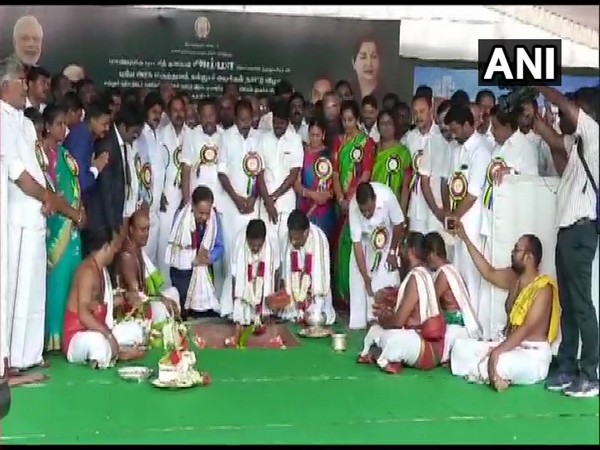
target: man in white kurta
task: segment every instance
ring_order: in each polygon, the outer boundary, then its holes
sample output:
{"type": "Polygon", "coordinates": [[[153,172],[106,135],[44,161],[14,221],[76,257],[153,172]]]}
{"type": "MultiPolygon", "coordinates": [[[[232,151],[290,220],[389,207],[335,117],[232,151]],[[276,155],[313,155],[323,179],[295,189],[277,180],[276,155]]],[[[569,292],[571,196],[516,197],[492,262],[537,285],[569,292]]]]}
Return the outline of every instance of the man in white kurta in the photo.
{"type": "Polygon", "coordinates": [[[295,320],[300,323],[332,325],[336,317],[332,302],[329,245],[326,235],[317,225],[310,223],[306,214],[299,209],[295,209],[290,213],[286,225],[288,231],[285,246],[282,251],[281,272],[286,292],[292,299],[291,305],[280,312],[280,316],[285,319],[295,320]]]}
{"type": "Polygon", "coordinates": [[[146,122],[141,134],[133,143],[134,153],[134,167],[139,184],[138,202],[147,204],[149,208],[150,220],[150,230],[147,243],[144,249],[151,261],[156,264],[158,260],[159,220],[159,210],[164,181],[164,171],[165,165],[158,135],[158,129],[163,111],[163,103],[158,93],[148,94],[144,102],[146,117],[146,122]]]}
{"type": "MultiPolygon", "coordinates": [[[[485,257],[491,260],[494,250],[493,223],[494,191],[502,182],[505,176],[512,174],[519,175],[538,176],[538,150],[526,136],[516,127],[516,118],[511,118],[494,106],[491,112],[492,131],[497,144],[492,153],[491,160],[487,168],[483,200],[483,213],[481,226],[482,244],[482,250],[485,257]],[[508,123],[512,120],[512,124],[508,123]]],[[[493,286],[482,278],[478,296],[479,302],[479,314],[485,329],[489,331],[491,337],[496,337],[501,333],[505,322],[504,306],[500,303],[492,304],[493,286]]]]}
{"type": "MultiPolygon", "coordinates": [[[[225,260],[231,260],[236,238],[240,230],[244,230],[249,221],[258,217],[259,205],[257,199],[256,178],[261,171],[263,163],[258,151],[258,132],[252,128],[252,105],[243,99],[237,103],[236,112],[236,123],[222,134],[222,147],[217,168],[220,182],[224,192],[221,198],[222,213],[225,219],[223,230],[225,253],[225,260]]],[[[232,312],[227,310],[225,305],[232,305],[231,286],[227,281],[231,278],[227,268],[221,296],[221,315],[228,315],[232,312]]]]}
{"type": "MultiPolygon", "coordinates": [[[[483,136],[473,128],[474,120],[471,112],[468,107],[460,106],[452,106],[445,119],[460,146],[452,156],[451,172],[448,176],[449,190],[450,216],[455,217],[461,220],[465,230],[472,242],[480,249],[482,248],[481,223],[484,210],[483,200],[485,179],[491,156],[488,145],[483,136]]],[[[481,276],[474,265],[463,242],[455,242],[454,251],[454,264],[458,269],[466,284],[479,320],[484,329],[484,337],[488,336],[490,332],[489,328],[485,326],[486,320],[481,315],[478,295],[481,283],[481,276]]]]}
{"type": "MultiPolygon", "coordinates": [[[[413,101],[413,113],[417,127],[406,134],[406,144],[411,154],[413,170],[413,175],[409,183],[410,192],[408,202],[409,230],[424,233],[430,231],[430,217],[433,213],[428,205],[423,189],[423,182],[427,182],[435,198],[441,199],[441,178],[445,175],[443,171],[448,167],[449,162],[446,142],[441,133],[438,126],[434,123],[431,108],[431,99],[423,97],[416,97],[413,101]]],[[[407,198],[405,193],[403,198],[407,198]]]]}
{"type": "MultiPolygon", "coordinates": [[[[4,376],[8,365],[9,347],[8,343],[7,298],[7,291],[8,273],[7,269],[8,259],[8,220],[0,220],[0,377],[4,376]]],[[[0,217],[7,218],[7,203],[8,199],[7,195],[8,179],[8,164],[2,151],[0,149],[0,217]]]]}
{"type": "MultiPolygon", "coordinates": [[[[222,188],[218,178],[218,166],[220,153],[222,146],[222,132],[217,130],[217,108],[215,103],[205,100],[200,107],[200,125],[187,132],[181,160],[182,166],[182,184],[181,193],[184,203],[188,202],[194,189],[201,185],[209,187],[213,193],[214,199],[213,206],[219,216],[219,221],[223,224],[223,215],[221,206],[222,188]]],[[[224,268],[223,259],[212,265],[216,295],[220,299],[224,278],[224,268]]],[[[171,207],[170,203],[167,208],[171,207]]]]}
{"type": "Polygon", "coordinates": [[[350,315],[349,328],[354,329],[363,329],[374,319],[372,309],[374,298],[374,292],[389,286],[396,286],[400,283],[397,267],[397,249],[401,236],[404,217],[396,196],[390,188],[383,184],[375,182],[362,183],[358,186],[356,195],[351,201],[349,207],[349,221],[350,233],[353,246],[350,261],[350,315]],[[362,252],[362,262],[357,261],[357,251],[362,252]]]}
{"type": "Polygon", "coordinates": [[[304,157],[302,141],[299,135],[293,131],[289,130],[288,109],[287,103],[279,101],[273,108],[273,131],[267,131],[261,134],[258,144],[258,150],[263,162],[263,170],[257,180],[260,193],[263,201],[260,203],[259,216],[267,225],[271,233],[277,235],[280,242],[282,248],[287,234],[287,218],[292,210],[296,208],[296,195],[293,189],[293,185],[296,181],[302,166],[304,157]]]}
{"type": "Polygon", "coordinates": [[[8,260],[6,266],[8,271],[6,325],[6,341],[10,350],[10,367],[17,369],[25,369],[43,362],[45,308],[46,296],[46,221],[42,211],[42,202],[26,194],[16,183],[23,172],[28,172],[41,187],[46,185],[44,175],[36,158],[35,151],[36,132],[32,122],[23,116],[22,112],[3,100],[0,105],[1,111],[0,127],[2,153],[6,159],[9,179],[7,192],[6,214],[2,214],[2,221],[8,223],[8,260]]]}
{"type": "Polygon", "coordinates": [[[167,248],[175,214],[182,202],[182,173],[185,148],[191,131],[185,124],[185,106],[183,100],[179,97],[174,97],[169,103],[167,115],[169,119],[159,130],[160,151],[163,159],[164,167],[164,178],[161,202],[159,211],[158,258],[157,265],[165,277],[166,286],[171,286],[171,281],[169,273],[169,267],[165,261],[165,253],[167,248]]]}

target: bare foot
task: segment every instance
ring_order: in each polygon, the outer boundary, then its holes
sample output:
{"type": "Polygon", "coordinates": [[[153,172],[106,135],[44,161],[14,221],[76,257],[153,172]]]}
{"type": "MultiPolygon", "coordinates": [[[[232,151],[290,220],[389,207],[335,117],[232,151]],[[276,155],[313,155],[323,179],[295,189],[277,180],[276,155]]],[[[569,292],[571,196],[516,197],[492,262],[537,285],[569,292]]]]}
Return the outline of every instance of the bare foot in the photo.
{"type": "Polygon", "coordinates": [[[98,361],[94,360],[90,360],[88,363],[91,368],[95,370],[98,369],[99,369],[99,365],[98,361]]]}
{"type": "Polygon", "coordinates": [[[238,347],[238,339],[234,336],[232,336],[225,339],[224,344],[226,348],[234,348],[238,347]]]}
{"type": "Polygon", "coordinates": [[[357,363],[362,364],[371,365],[375,363],[375,360],[371,354],[367,354],[365,355],[359,355],[357,359],[357,363]]]}
{"type": "Polygon", "coordinates": [[[40,383],[47,380],[49,377],[46,375],[38,373],[33,373],[29,374],[23,374],[15,376],[9,376],[8,383],[10,387],[16,387],[25,385],[30,384],[40,383]]]}
{"type": "Polygon", "coordinates": [[[509,383],[505,380],[499,377],[498,377],[494,380],[493,387],[497,390],[495,391],[501,392],[509,388],[509,383]]]}
{"type": "Polygon", "coordinates": [[[398,374],[403,370],[403,367],[401,363],[393,363],[389,362],[383,369],[383,371],[389,374],[397,375],[398,374]]]}

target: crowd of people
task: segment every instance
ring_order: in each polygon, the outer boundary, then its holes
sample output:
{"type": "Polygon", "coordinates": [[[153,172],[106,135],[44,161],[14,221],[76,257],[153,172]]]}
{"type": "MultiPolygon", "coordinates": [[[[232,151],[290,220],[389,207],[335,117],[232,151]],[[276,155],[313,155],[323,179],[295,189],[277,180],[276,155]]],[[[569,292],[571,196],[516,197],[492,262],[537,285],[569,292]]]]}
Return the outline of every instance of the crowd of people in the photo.
{"type": "Polygon", "coordinates": [[[0,61],[2,237],[2,353],[4,368],[12,378],[44,362],[44,351],[62,351],[70,362],[107,367],[115,360],[141,357],[144,331],[134,317],[157,324],[169,317],[222,316],[236,324],[236,331],[224,344],[237,347],[243,330],[266,319],[332,325],[341,312],[349,312],[349,329],[368,330],[358,360],[394,374],[406,366],[428,369],[447,363],[453,374],[503,390],[511,384],[532,384],[546,380],[546,387],[578,398],[598,395],[598,322],[591,297],[591,267],[597,244],[598,124],[598,89],[584,88],[567,96],[550,87],[533,88],[559,109],[560,123],[538,112],[536,99],[501,105],[490,90],[481,90],[473,101],[460,89],[449,99],[435,99],[429,86],[420,86],[408,104],[391,92],[380,99],[371,95],[356,99],[348,82],[339,81],[331,91],[312,93],[312,104],[288,82],[280,80],[272,97],[241,95],[235,83],[224,84],[222,98],[195,99],[164,81],[156,89],[102,89],[87,77],[75,81],[10,58],[0,61]],[[508,175],[561,176],[558,198],[557,282],[541,272],[542,245],[535,233],[521,236],[512,249],[510,268],[490,266],[494,191],[508,175]],[[562,336],[555,373],[548,374],[559,327],[562,336]],[[492,286],[508,291],[505,305],[492,305],[492,286]],[[582,342],[581,359],[577,355],[580,335],[582,342]]]}

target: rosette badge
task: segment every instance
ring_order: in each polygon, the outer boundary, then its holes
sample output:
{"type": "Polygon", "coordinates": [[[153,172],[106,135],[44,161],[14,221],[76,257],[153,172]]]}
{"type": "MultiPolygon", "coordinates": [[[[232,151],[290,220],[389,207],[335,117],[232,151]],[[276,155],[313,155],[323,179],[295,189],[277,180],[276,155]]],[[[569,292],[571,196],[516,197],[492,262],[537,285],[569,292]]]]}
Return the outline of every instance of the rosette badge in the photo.
{"type": "Polygon", "coordinates": [[[375,272],[379,267],[380,264],[383,257],[383,252],[388,242],[389,237],[387,228],[383,226],[379,226],[373,230],[371,237],[371,243],[373,248],[375,252],[375,257],[371,268],[371,272],[375,272]]]}
{"type": "Polygon", "coordinates": [[[252,195],[254,188],[255,184],[255,180],[258,175],[262,169],[262,160],[259,155],[255,152],[249,152],[243,157],[242,165],[244,172],[248,178],[246,192],[248,196],[252,195]]]}
{"type": "Polygon", "coordinates": [[[484,206],[487,208],[491,208],[492,204],[493,191],[494,177],[496,173],[502,170],[507,167],[505,161],[500,157],[496,157],[488,166],[486,177],[487,184],[486,185],[486,189],[484,195],[484,206]]]}
{"type": "Polygon", "coordinates": [[[462,172],[455,172],[451,180],[450,185],[449,191],[452,204],[452,210],[454,210],[460,201],[461,201],[466,197],[467,193],[468,186],[468,182],[465,176],[462,172]]]}
{"type": "Polygon", "coordinates": [[[325,157],[319,157],[314,164],[314,171],[317,177],[318,181],[318,189],[324,192],[327,188],[328,181],[332,178],[333,171],[333,167],[329,159],[325,157]]]}
{"type": "Polygon", "coordinates": [[[202,164],[215,164],[217,161],[217,157],[218,153],[217,148],[213,146],[206,145],[201,148],[200,155],[200,159],[202,164]]]}
{"type": "Polygon", "coordinates": [[[386,161],[387,170],[394,173],[398,171],[400,167],[400,163],[397,157],[396,156],[392,156],[386,161]]]}
{"type": "Polygon", "coordinates": [[[361,162],[363,158],[364,154],[363,149],[360,147],[355,147],[351,152],[351,157],[354,162],[357,163],[361,162]]]}

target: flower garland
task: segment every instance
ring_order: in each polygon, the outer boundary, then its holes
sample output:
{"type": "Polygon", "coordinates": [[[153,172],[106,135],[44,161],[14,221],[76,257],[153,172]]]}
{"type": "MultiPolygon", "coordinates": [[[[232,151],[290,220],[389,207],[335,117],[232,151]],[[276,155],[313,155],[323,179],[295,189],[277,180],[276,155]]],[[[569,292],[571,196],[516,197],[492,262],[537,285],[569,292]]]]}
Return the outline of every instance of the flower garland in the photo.
{"type": "Polygon", "coordinates": [[[291,252],[291,291],[293,300],[300,305],[304,305],[306,301],[309,297],[309,293],[312,282],[312,275],[313,257],[312,253],[307,251],[305,254],[304,263],[304,267],[300,269],[300,252],[295,250],[291,252]]]}
{"type": "Polygon", "coordinates": [[[251,263],[247,264],[247,280],[246,287],[244,291],[243,300],[250,305],[257,306],[261,304],[263,296],[264,285],[265,263],[263,260],[259,260],[255,271],[253,267],[255,265],[251,263]]]}

